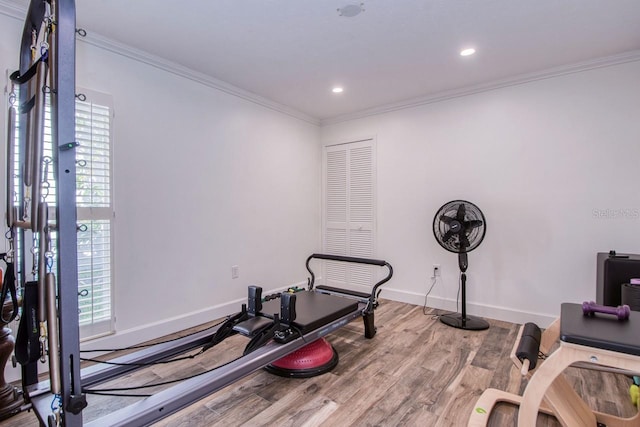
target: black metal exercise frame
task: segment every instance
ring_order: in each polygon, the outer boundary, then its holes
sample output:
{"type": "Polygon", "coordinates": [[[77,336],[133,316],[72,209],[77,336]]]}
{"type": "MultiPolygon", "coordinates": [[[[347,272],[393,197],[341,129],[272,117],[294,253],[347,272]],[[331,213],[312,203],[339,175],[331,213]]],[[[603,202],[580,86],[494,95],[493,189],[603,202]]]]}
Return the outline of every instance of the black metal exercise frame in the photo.
{"type": "Polygon", "coordinates": [[[312,277],[308,279],[308,290],[313,290],[315,280],[315,276],[309,265],[312,259],[318,259],[350,263],[374,265],[388,268],[388,273],[386,277],[373,286],[370,293],[366,293],[323,285],[315,287],[317,291],[330,294],[355,298],[366,304],[362,311],[362,315],[365,331],[365,337],[369,339],[374,338],[376,331],[374,316],[374,311],[378,304],[377,298],[380,292],[380,286],[390,280],[393,274],[393,268],[388,262],[381,260],[346,256],[323,254],[314,253],[308,257],[306,263],[306,267],[312,277]]]}
{"type": "MultiPolygon", "coordinates": [[[[368,264],[388,267],[389,273],[385,278],[374,285],[370,300],[359,301],[355,310],[326,325],[288,343],[280,344],[272,341],[252,352],[205,374],[186,380],[142,400],[87,424],[92,427],[113,426],[132,426],[147,425],[178,411],[244,377],[317,339],[325,336],[359,317],[364,317],[369,310],[373,311],[375,296],[379,287],[390,279],[393,271],[391,265],[385,261],[370,259],[318,254],[313,254],[307,260],[307,268],[314,277],[308,266],[310,259],[315,258],[368,264]]],[[[93,366],[82,370],[82,383],[85,387],[103,382],[137,368],[125,364],[144,364],[160,360],[165,360],[206,343],[218,328],[213,328],[170,342],[140,351],[109,361],[125,365],[93,366]]],[[[43,406],[47,404],[46,399],[38,404],[43,406]]]]}
{"type": "Polygon", "coordinates": [[[203,375],[184,381],[133,404],[87,424],[88,427],[135,426],[148,425],[177,411],[225,387],[319,338],[325,336],[361,316],[361,303],[358,309],[334,321],[323,327],[310,332],[286,344],[279,344],[273,341],[248,354],[203,375]]]}
{"type": "MultiPolygon", "coordinates": [[[[57,263],[57,283],[59,331],[59,353],[50,354],[50,357],[60,357],[61,398],[64,425],[71,427],[82,426],[82,411],[85,400],[81,392],[79,347],[76,212],[75,121],[75,43],[76,23],[75,0],[55,0],[54,15],[55,24],[54,43],[50,51],[50,62],[55,65],[54,80],[50,82],[50,89],[54,172],[57,187],[56,196],[57,263]]],[[[29,68],[31,61],[32,34],[40,32],[48,3],[43,0],[32,0],[27,11],[20,49],[20,74],[29,68]]],[[[38,386],[31,381],[38,376],[36,365],[23,370],[23,384],[28,392],[38,386]]],[[[52,412],[50,404],[45,411],[34,406],[35,412],[42,423],[46,425],[52,412]]],[[[26,136],[23,126],[18,133],[20,143],[24,144],[26,136]]],[[[25,245],[20,245],[22,268],[24,272],[24,255],[25,245]]],[[[21,91],[21,104],[26,100],[26,91],[21,91]]],[[[55,396],[48,394],[49,404],[55,396]]],[[[20,117],[26,123],[26,113],[20,117]]],[[[21,149],[20,156],[25,155],[21,149]]],[[[24,273],[21,279],[24,283],[24,273]]]]}
{"type": "MultiPolygon", "coordinates": [[[[388,272],[387,276],[375,284],[367,298],[369,302],[366,310],[371,311],[376,307],[379,294],[379,288],[393,277],[393,268],[387,261],[382,260],[336,255],[314,253],[307,258],[306,263],[306,267],[312,277],[309,280],[309,290],[313,289],[315,281],[315,275],[310,267],[310,261],[313,259],[319,259],[352,263],[374,265],[388,268],[388,272]]],[[[345,290],[340,290],[348,294],[350,293],[345,290]]],[[[324,287],[324,289],[332,289],[329,287],[324,287]]],[[[358,295],[352,292],[351,295],[358,295]]]]}
{"type": "MultiPolygon", "coordinates": [[[[325,336],[361,316],[366,304],[359,303],[357,309],[320,328],[310,332],[299,338],[285,344],[279,344],[272,341],[254,351],[231,362],[194,378],[188,379],[146,398],[86,424],[92,427],[126,426],[130,427],[147,425],[166,417],[225,387],[319,338],[325,336]]],[[[169,358],[205,344],[218,329],[214,328],[204,331],[111,360],[112,363],[135,365],[142,365],[169,358]]],[[[140,368],[135,366],[117,365],[95,365],[82,370],[82,387],[98,384],[140,368]]],[[[50,410],[50,395],[48,389],[48,382],[41,382],[31,394],[34,408],[38,411],[50,410]]]]}
{"type": "MultiPolygon", "coordinates": [[[[258,349],[229,363],[194,378],[189,379],[112,413],[86,424],[91,427],[110,426],[133,426],[148,425],[182,409],[199,400],[223,388],[317,339],[325,336],[359,317],[363,317],[371,305],[368,300],[358,301],[357,307],[351,312],[335,320],[288,343],[280,344],[273,341],[258,349]]],[[[216,327],[114,359],[109,361],[118,365],[96,365],[83,369],[81,373],[83,387],[89,387],[117,377],[139,368],[135,365],[144,365],[161,360],[165,360],[201,346],[210,341],[212,335],[217,331],[216,327]]],[[[35,409],[41,412],[47,411],[50,406],[50,396],[47,382],[41,382],[32,390],[31,397],[35,409]]],[[[392,270],[390,265],[384,261],[357,258],[357,262],[388,267],[390,271],[388,276],[376,284],[375,289],[390,279],[392,270]]],[[[336,260],[335,256],[314,254],[311,258],[320,258],[336,260]]],[[[354,258],[338,257],[340,261],[354,262],[354,258]]]]}

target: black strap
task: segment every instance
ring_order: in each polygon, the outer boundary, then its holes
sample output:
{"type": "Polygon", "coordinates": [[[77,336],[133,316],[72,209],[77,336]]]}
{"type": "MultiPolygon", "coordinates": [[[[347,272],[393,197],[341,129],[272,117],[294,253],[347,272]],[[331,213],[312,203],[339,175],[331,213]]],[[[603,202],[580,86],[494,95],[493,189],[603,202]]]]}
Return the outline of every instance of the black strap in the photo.
{"type": "Polygon", "coordinates": [[[38,289],[36,281],[26,282],[24,288],[22,305],[23,309],[18,330],[16,337],[15,352],[16,359],[22,366],[37,361],[40,356],[39,329],[38,320],[38,289]]]}
{"type": "Polygon", "coordinates": [[[247,320],[248,314],[246,310],[244,304],[242,311],[228,318],[211,337],[209,342],[208,342],[203,346],[202,351],[203,352],[218,344],[227,338],[237,333],[233,328],[237,323],[247,320]]]}
{"type": "Polygon", "coordinates": [[[14,263],[5,261],[7,267],[2,283],[2,287],[0,295],[0,307],[2,307],[6,301],[7,295],[10,295],[12,309],[10,317],[5,320],[3,310],[4,309],[0,308],[0,321],[7,324],[13,321],[17,317],[19,305],[18,304],[15,282],[15,278],[14,263]]]}
{"type": "Polygon", "coordinates": [[[261,347],[274,338],[276,332],[281,330],[281,326],[278,318],[274,315],[274,322],[266,326],[261,330],[256,333],[247,345],[243,353],[243,356],[248,354],[256,350],[261,347]]]}
{"type": "Polygon", "coordinates": [[[18,69],[9,76],[10,80],[15,83],[21,85],[29,81],[36,74],[38,65],[40,61],[48,62],[48,50],[37,60],[36,60],[24,74],[20,75],[20,71],[18,69]]]}

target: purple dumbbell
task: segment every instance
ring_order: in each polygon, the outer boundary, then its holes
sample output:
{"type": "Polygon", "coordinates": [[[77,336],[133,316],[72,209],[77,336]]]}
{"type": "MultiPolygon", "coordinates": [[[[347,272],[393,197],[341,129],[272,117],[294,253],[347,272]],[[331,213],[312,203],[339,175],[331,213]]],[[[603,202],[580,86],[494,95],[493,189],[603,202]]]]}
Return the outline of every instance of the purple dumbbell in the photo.
{"type": "Polygon", "coordinates": [[[584,301],[582,305],[583,313],[585,315],[591,315],[595,313],[601,313],[615,315],[617,316],[618,320],[625,320],[629,318],[630,314],[630,307],[627,305],[623,305],[615,307],[611,306],[607,306],[599,305],[592,301],[588,302],[584,301]]]}

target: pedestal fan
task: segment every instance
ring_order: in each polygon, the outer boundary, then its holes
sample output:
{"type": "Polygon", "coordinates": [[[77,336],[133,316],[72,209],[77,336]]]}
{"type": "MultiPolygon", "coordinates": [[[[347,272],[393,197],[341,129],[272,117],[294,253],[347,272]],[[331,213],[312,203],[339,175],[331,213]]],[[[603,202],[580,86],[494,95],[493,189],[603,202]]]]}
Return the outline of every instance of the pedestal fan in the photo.
{"type": "Polygon", "coordinates": [[[478,207],[470,202],[462,200],[456,200],[447,203],[438,210],[433,221],[433,229],[435,238],[444,249],[458,254],[458,261],[461,274],[461,313],[453,313],[440,316],[440,320],[447,325],[468,330],[483,330],[488,328],[489,324],[483,319],[466,315],[466,271],[468,267],[468,260],[467,253],[478,247],[484,238],[486,230],[486,222],[484,216],[478,207]]]}

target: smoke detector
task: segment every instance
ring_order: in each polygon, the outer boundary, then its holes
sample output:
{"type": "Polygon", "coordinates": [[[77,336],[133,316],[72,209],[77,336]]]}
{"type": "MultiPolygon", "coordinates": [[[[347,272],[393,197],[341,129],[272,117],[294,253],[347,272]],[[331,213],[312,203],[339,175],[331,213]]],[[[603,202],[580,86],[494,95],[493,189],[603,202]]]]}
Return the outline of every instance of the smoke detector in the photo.
{"type": "Polygon", "coordinates": [[[337,9],[339,16],[347,17],[349,18],[354,17],[365,11],[364,7],[364,3],[359,3],[361,4],[349,4],[337,9]]]}

